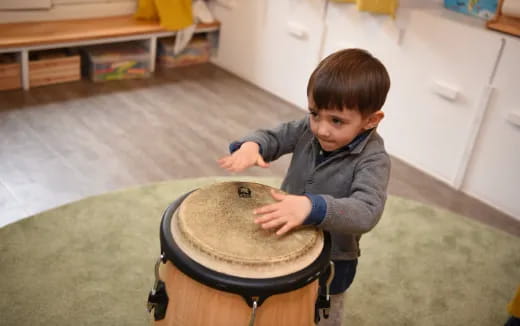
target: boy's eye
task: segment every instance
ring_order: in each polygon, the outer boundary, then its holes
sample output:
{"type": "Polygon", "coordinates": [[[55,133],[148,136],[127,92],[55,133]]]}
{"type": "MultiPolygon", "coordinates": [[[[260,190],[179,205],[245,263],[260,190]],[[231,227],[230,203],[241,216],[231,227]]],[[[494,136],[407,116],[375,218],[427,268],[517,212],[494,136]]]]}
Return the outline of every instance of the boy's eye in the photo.
{"type": "Polygon", "coordinates": [[[343,121],[337,118],[332,118],[332,122],[337,125],[339,125],[343,124],[343,121]]]}
{"type": "Polygon", "coordinates": [[[313,111],[311,111],[309,112],[312,117],[317,117],[318,116],[317,112],[313,111]]]}

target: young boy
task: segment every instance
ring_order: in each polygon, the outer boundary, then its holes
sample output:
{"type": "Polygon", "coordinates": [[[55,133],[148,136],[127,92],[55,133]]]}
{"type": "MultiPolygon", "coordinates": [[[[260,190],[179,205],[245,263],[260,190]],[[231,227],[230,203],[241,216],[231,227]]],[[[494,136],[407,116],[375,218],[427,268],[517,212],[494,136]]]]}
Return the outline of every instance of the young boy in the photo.
{"type": "Polygon", "coordinates": [[[258,208],[254,212],[257,216],[255,222],[263,228],[276,230],[276,234],[281,235],[300,225],[314,225],[330,233],[332,242],[332,259],[335,264],[335,272],[330,291],[332,295],[330,317],[321,321],[319,325],[341,325],[344,294],[353,280],[356,270],[361,235],[371,230],[380,219],[386,199],[386,193],[390,170],[390,159],[385,150],[383,141],[376,131],[377,124],[385,117],[381,110],[390,86],[390,79],[383,64],[366,51],[359,49],[347,49],[331,54],[320,63],[310,77],[307,88],[309,116],[297,121],[285,123],[272,130],[259,130],[230,145],[231,155],[222,158],[218,161],[221,167],[230,171],[241,171],[252,166],[268,167],[269,163],[288,153],[293,154],[290,166],[281,187],[287,194],[271,193],[276,203],[258,208]]]}

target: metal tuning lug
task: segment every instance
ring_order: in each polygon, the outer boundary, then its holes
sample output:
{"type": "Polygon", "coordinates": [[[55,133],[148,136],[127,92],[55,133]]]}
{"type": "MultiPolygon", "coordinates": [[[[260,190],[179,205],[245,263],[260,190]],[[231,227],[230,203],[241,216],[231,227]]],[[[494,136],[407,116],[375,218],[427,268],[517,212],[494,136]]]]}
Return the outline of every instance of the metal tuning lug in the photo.
{"type": "Polygon", "coordinates": [[[238,189],[238,194],[240,198],[251,198],[251,193],[252,193],[250,188],[243,186],[239,186],[238,189]]]}

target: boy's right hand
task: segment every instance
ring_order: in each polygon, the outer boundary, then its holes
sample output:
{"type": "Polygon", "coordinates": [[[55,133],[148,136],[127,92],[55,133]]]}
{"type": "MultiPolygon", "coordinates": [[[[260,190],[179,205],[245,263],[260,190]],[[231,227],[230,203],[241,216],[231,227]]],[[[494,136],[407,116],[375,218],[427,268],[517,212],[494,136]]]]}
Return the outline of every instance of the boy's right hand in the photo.
{"type": "Polygon", "coordinates": [[[241,145],[241,147],[230,155],[224,157],[218,160],[219,166],[231,172],[239,172],[244,170],[254,165],[257,165],[261,167],[265,168],[269,167],[269,163],[266,163],[263,158],[259,152],[260,147],[257,143],[253,142],[246,142],[241,145]]]}

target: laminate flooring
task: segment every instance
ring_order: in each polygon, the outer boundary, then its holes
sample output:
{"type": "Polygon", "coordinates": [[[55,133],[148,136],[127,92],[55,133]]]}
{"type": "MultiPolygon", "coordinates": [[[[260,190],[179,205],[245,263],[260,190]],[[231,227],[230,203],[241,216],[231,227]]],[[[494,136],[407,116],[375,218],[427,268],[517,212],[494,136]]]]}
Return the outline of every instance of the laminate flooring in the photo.
{"type": "MultiPolygon", "coordinates": [[[[211,64],[160,71],[151,79],[92,83],[86,80],[70,83],[34,88],[26,92],[20,90],[0,92],[0,226],[57,206],[89,196],[128,187],[172,179],[225,175],[230,175],[218,167],[216,160],[227,153],[229,142],[257,128],[272,127],[280,122],[302,117],[306,112],[211,64]]],[[[442,207],[520,236],[520,222],[440,182],[399,160],[394,158],[389,193],[442,207]]],[[[260,176],[284,176],[290,157],[286,156],[274,163],[269,169],[253,168],[241,174],[260,176]]]]}

